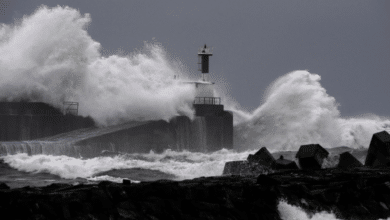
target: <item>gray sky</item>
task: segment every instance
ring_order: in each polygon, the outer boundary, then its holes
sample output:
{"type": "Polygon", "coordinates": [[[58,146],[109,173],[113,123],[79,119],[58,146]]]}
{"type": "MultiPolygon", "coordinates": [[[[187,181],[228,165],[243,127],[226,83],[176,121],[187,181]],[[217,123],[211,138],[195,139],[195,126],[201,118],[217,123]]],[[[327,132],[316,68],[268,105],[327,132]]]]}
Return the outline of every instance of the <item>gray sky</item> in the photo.
{"type": "Polygon", "coordinates": [[[350,0],[346,1],[326,0],[319,1],[301,0],[222,1],[153,1],[113,0],[11,0],[5,11],[0,11],[0,22],[9,24],[25,15],[30,15],[39,6],[43,4],[52,7],[58,5],[66,5],[80,10],[82,14],[89,13],[93,20],[87,32],[107,50],[116,51],[120,48],[128,53],[143,47],[144,41],[161,43],[167,52],[180,59],[194,74],[197,69],[197,49],[204,44],[214,47],[214,56],[211,57],[210,72],[218,77],[223,77],[228,84],[229,93],[241,106],[252,110],[258,107],[266,88],[277,78],[291,71],[301,69],[319,74],[322,78],[320,82],[329,95],[333,96],[340,105],[339,109],[342,116],[352,116],[364,113],[372,113],[383,116],[389,116],[390,106],[388,95],[390,91],[389,81],[390,57],[390,2],[385,0],[350,0]]]}

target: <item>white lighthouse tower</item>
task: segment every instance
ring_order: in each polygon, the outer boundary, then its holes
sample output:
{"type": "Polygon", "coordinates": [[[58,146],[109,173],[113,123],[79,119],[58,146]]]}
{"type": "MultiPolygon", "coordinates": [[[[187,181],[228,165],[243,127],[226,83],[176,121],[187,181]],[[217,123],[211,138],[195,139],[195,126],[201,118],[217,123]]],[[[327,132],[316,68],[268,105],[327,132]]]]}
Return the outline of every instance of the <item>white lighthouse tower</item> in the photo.
{"type": "Polygon", "coordinates": [[[198,53],[198,71],[201,71],[202,75],[200,81],[196,82],[194,82],[196,86],[196,90],[197,92],[196,97],[194,101],[194,104],[213,105],[219,105],[221,104],[220,99],[219,97],[214,97],[214,92],[213,83],[209,81],[209,57],[213,55],[212,52],[212,48],[206,46],[206,44],[205,43],[204,47],[199,48],[198,53]]]}

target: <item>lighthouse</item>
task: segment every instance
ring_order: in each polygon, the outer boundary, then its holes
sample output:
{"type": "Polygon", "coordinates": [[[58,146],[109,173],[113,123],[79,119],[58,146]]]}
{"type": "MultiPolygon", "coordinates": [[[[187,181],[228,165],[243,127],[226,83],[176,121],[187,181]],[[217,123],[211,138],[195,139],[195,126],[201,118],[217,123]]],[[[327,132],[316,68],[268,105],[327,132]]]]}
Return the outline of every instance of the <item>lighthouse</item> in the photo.
{"type": "Polygon", "coordinates": [[[186,116],[178,116],[173,119],[172,123],[177,130],[175,138],[176,142],[176,150],[185,150],[205,152],[210,152],[222,149],[233,149],[233,113],[225,110],[221,102],[221,98],[216,96],[214,90],[214,83],[210,81],[209,72],[210,56],[212,56],[212,49],[205,45],[198,49],[198,70],[202,73],[198,80],[183,82],[182,83],[190,84],[194,86],[196,91],[196,96],[193,102],[194,117],[191,119],[186,116]]]}
{"type": "Polygon", "coordinates": [[[198,71],[201,71],[202,73],[202,81],[206,81],[208,80],[209,68],[209,57],[212,56],[212,48],[207,47],[205,43],[204,47],[199,48],[198,53],[198,71]]]}
{"type": "Polygon", "coordinates": [[[214,89],[214,83],[209,81],[209,57],[213,55],[212,53],[212,49],[205,44],[204,46],[198,49],[198,69],[201,73],[201,77],[199,81],[192,82],[196,85],[196,97],[193,104],[196,111],[196,115],[199,116],[214,115],[218,115],[223,111],[223,107],[221,104],[221,98],[215,96],[214,89]]]}

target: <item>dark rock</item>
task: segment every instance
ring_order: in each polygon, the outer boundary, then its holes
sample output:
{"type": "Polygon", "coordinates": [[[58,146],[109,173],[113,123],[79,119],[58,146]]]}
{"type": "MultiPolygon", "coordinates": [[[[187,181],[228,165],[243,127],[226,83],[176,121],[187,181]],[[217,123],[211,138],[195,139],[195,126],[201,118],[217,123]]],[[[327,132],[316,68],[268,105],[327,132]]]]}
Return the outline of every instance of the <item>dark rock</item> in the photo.
{"type": "Polygon", "coordinates": [[[98,186],[101,188],[105,188],[110,185],[113,184],[114,184],[114,182],[108,181],[104,180],[106,181],[103,181],[99,182],[98,186]]]}
{"type": "Polygon", "coordinates": [[[274,162],[272,166],[272,169],[277,170],[282,170],[295,169],[299,169],[295,162],[290,160],[284,159],[285,158],[281,155],[279,159],[274,162]]]}
{"type": "Polygon", "coordinates": [[[284,171],[257,176],[227,176],[200,178],[182,181],[160,181],[126,185],[106,181],[96,185],[70,186],[54,185],[50,187],[34,188],[4,189],[0,190],[0,210],[3,216],[11,216],[15,219],[269,219],[281,220],[278,210],[278,204],[281,199],[290,204],[301,208],[307,213],[312,214],[324,211],[334,213],[337,219],[371,220],[386,219],[390,216],[390,170],[386,168],[378,168],[356,167],[352,169],[294,170],[284,171]]]}
{"type": "Polygon", "coordinates": [[[337,167],[340,168],[344,169],[349,168],[359,167],[363,166],[361,162],[359,161],[352,155],[348,152],[343,152],[345,153],[340,154],[339,162],[337,167]]]}
{"type": "Polygon", "coordinates": [[[298,158],[301,169],[321,169],[321,168],[324,158],[325,158],[330,154],[323,147],[318,144],[310,144],[308,145],[302,145],[296,155],[296,158],[298,158]]]}
{"type": "Polygon", "coordinates": [[[259,175],[256,182],[257,184],[261,184],[263,186],[276,186],[280,184],[281,183],[277,180],[273,178],[266,175],[259,175]]]}
{"type": "Polygon", "coordinates": [[[252,163],[258,163],[264,166],[271,167],[271,166],[275,161],[274,157],[272,155],[267,149],[266,147],[263,147],[253,155],[251,153],[246,160],[252,163]]]}
{"type": "Polygon", "coordinates": [[[123,180],[122,184],[125,185],[130,185],[131,183],[131,181],[127,179],[123,179],[123,180]]]}
{"type": "Polygon", "coordinates": [[[271,173],[271,169],[267,167],[257,163],[254,163],[246,161],[232,161],[230,162],[226,162],[225,165],[223,172],[223,175],[244,175],[242,176],[249,175],[258,175],[267,173],[271,173]]]}
{"type": "Polygon", "coordinates": [[[10,189],[10,187],[6,184],[1,182],[0,185],[0,190],[3,189],[10,189]]]}
{"type": "Polygon", "coordinates": [[[382,131],[382,132],[375,133],[372,138],[370,144],[365,163],[365,166],[379,167],[380,166],[390,166],[390,135],[386,131],[382,131]]]}

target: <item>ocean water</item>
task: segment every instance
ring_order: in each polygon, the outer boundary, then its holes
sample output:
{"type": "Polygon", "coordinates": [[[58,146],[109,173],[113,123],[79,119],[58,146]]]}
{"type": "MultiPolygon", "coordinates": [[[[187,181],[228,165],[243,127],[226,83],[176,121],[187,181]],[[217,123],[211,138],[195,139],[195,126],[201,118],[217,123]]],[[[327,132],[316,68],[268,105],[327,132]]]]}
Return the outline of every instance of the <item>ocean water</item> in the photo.
{"type": "Polygon", "coordinates": [[[198,153],[185,151],[179,152],[168,150],[160,154],[152,152],[145,154],[128,154],[106,157],[99,157],[88,159],[77,158],[65,156],[37,155],[18,154],[1,156],[1,170],[0,181],[6,183],[11,187],[34,186],[40,186],[50,184],[55,182],[72,183],[76,184],[81,182],[85,183],[106,180],[117,182],[121,182],[124,178],[136,181],[151,181],[161,179],[181,180],[194,178],[198,177],[217,176],[222,174],[225,162],[229,161],[246,159],[249,153],[254,153],[256,150],[240,152],[224,149],[219,151],[211,153],[198,153]]]}
{"type": "MultiPolygon", "coordinates": [[[[177,152],[169,149],[159,154],[152,152],[145,154],[125,154],[113,156],[107,156],[91,158],[87,159],[64,156],[42,155],[34,155],[30,156],[24,153],[11,155],[4,155],[0,157],[0,182],[4,182],[11,187],[36,186],[41,186],[53,183],[90,183],[105,180],[120,182],[124,179],[129,179],[136,182],[143,181],[152,181],[162,179],[180,180],[211,176],[217,176],[222,175],[225,163],[229,161],[241,160],[245,160],[249,154],[253,154],[259,149],[239,152],[225,149],[210,153],[191,152],[187,151],[177,152]]],[[[324,167],[333,167],[337,165],[339,153],[347,151],[350,152],[363,163],[365,159],[365,150],[357,150],[345,147],[329,148],[330,155],[323,165],[324,167]]],[[[276,159],[282,154],[286,159],[294,160],[296,151],[274,151],[270,150],[276,159]]]]}
{"type": "MultiPolygon", "coordinates": [[[[338,218],[333,214],[335,213],[323,212],[319,212],[312,215],[308,215],[302,208],[288,204],[288,203],[282,200],[280,201],[279,202],[278,207],[277,207],[280,214],[280,217],[284,220],[344,220],[338,218]]],[[[386,219],[377,219],[380,220],[390,220],[390,217],[386,219]]]]}
{"type": "Polygon", "coordinates": [[[278,208],[279,214],[280,212],[280,217],[284,220],[342,220],[335,217],[334,213],[322,212],[316,213],[312,216],[310,216],[306,213],[299,207],[293,206],[282,200],[283,201],[279,201],[278,208]]]}
{"type": "MultiPolygon", "coordinates": [[[[233,150],[224,149],[211,153],[200,153],[184,151],[178,152],[167,150],[160,154],[152,152],[145,154],[128,154],[113,156],[109,156],[86,159],[63,156],[41,155],[37,155],[29,156],[25,154],[5,155],[0,157],[0,182],[4,182],[12,188],[16,188],[28,186],[42,186],[49,185],[53,183],[84,184],[93,184],[105,180],[121,183],[123,179],[129,179],[133,182],[137,183],[141,181],[152,181],[162,179],[180,180],[198,178],[196,177],[218,176],[222,174],[224,165],[227,161],[240,160],[245,160],[249,154],[254,154],[256,150],[237,152],[233,150]]],[[[320,212],[310,216],[300,208],[289,204],[285,201],[281,200],[277,207],[283,220],[342,220],[335,217],[334,213],[320,212]]],[[[362,162],[364,162],[366,150],[357,150],[345,147],[336,147],[338,148],[327,149],[330,153],[329,159],[324,162],[323,166],[332,167],[336,166],[338,162],[338,155],[342,152],[349,151],[362,162]]],[[[287,159],[293,159],[297,151],[274,151],[270,150],[275,158],[282,155],[287,159]]]]}

